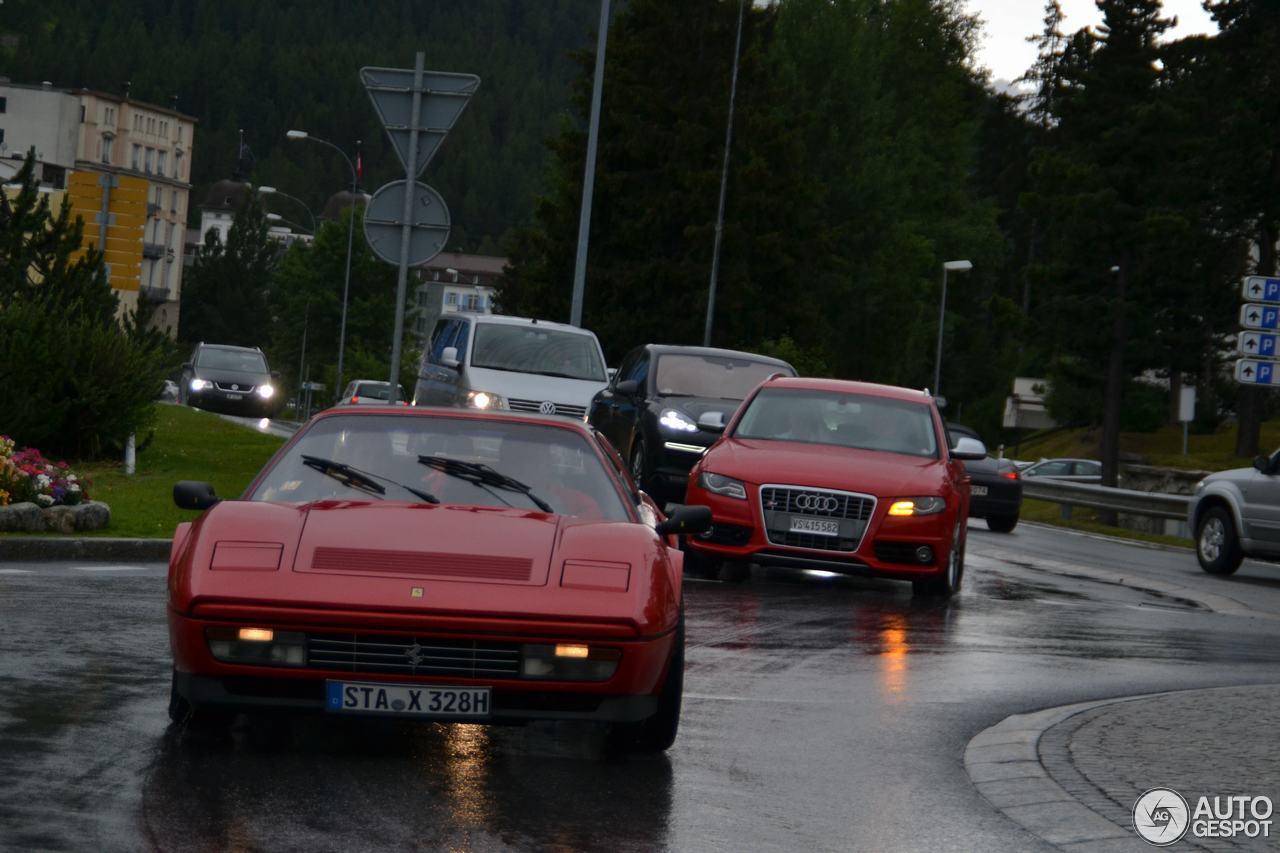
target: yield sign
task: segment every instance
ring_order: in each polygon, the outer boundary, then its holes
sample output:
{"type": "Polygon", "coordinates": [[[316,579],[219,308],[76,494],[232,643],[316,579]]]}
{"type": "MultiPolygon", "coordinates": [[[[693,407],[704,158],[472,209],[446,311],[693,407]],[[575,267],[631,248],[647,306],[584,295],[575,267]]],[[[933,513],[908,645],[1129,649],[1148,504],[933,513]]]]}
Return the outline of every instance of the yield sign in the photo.
{"type": "MultiPolygon", "coordinates": [[[[416,164],[412,170],[414,175],[420,175],[480,84],[480,78],[475,75],[432,71],[423,71],[416,164]]],[[[402,164],[409,170],[408,158],[414,86],[414,69],[363,67],[360,72],[361,79],[369,93],[374,107],[385,127],[402,164]]]]}

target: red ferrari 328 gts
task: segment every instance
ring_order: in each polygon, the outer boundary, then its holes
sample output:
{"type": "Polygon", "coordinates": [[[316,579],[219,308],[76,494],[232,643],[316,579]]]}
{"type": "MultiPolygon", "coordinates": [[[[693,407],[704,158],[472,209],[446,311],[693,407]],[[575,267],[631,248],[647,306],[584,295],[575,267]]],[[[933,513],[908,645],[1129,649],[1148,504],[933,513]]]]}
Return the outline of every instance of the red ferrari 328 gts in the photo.
{"type": "Polygon", "coordinates": [[[208,510],[176,530],[170,563],[168,612],[174,664],[169,716],[177,722],[225,724],[232,712],[275,709],[467,722],[512,722],[546,719],[607,721],[619,745],[642,751],[664,750],[675,740],[679,720],[683,679],[682,561],[675,536],[706,529],[711,517],[704,507],[677,508],[667,520],[634,486],[617,454],[595,431],[578,421],[503,413],[372,407],[331,410],[314,418],[272,458],[239,500],[219,501],[207,483],[179,482],[173,492],[179,507],[208,510]]]}

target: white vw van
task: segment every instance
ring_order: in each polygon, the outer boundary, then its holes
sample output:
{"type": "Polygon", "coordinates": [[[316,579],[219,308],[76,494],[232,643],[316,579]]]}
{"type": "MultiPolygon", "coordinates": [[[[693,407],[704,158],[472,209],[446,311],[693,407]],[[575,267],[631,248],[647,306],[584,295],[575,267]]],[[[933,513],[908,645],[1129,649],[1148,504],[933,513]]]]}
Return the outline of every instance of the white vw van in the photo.
{"type": "Polygon", "coordinates": [[[439,318],[420,364],[413,402],[416,406],[433,405],[512,410],[583,418],[594,395],[606,386],[608,380],[602,348],[593,332],[571,325],[501,315],[458,312],[439,318]]]}

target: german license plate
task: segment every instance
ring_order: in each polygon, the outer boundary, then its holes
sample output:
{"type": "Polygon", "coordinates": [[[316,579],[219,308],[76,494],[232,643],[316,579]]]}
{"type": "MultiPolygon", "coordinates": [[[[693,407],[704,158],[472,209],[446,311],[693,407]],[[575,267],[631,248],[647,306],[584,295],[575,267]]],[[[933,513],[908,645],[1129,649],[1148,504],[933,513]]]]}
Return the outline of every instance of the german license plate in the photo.
{"type": "Polygon", "coordinates": [[[239,400],[243,398],[243,394],[235,393],[226,393],[225,395],[227,400],[239,400]]]}
{"type": "Polygon", "coordinates": [[[988,496],[988,487],[983,485],[973,485],[971,488],[971,496],[988,496]]]}
{"type": "Polygon", "coordinates": [[[819,519],[801,518],[792,517],[790,521],[790,532],[808,533],[827,536],[839,536],[839,522],[819,519]]]}
{"type": "Polygon", "coordinates": [[[491,713],[490,688],[445,687],[334,681],[326,681],[327,698],[325,707],[328,712],[439,718],[487,718],[491,713]]]}

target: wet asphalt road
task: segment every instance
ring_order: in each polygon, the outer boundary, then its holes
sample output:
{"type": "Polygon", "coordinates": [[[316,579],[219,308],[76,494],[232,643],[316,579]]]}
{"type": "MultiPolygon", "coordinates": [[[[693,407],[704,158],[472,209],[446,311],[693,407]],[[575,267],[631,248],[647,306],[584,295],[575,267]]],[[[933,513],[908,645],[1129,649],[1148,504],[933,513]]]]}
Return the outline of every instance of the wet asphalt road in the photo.
{"type": "Polygon", "coordinates": [[[953,603],[913,600],[905,584],[758,572],[743,586],[693,580],[687,585],[688,665],[681,738],[664,758],[615,758],[602,751],[602,731],[568,724],[508,728],[432,725],[377,725],[352,720],[304,719],[285,725],[244,723],[225,740],[198,739],[167,728],[168,655],[162,566],[0,565],[0,848],[8,850],[436,850],[1035,850],[1047,847],[996,812],[976,792],[963,769],[962,754],[969,737],[1010,714],[1083,700],[1179,688],[1280,681],[1280,568],[1248,564],[1235,579],[1212,578],[1199,572],[1190,553],[1136,548],[1026,526],[1004,537],[971,526],[966,589],[953,603]],[[1144,573],[1177,577],[1187,595],[1160,595],[1114,581],[1144,573]],[[1198,592],[1230,596],[1258,609],[1258,615],[1214,613],[1195,602],[1198,592]]]}

